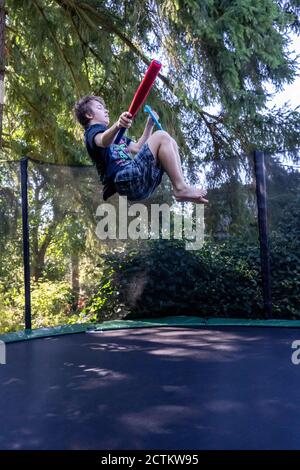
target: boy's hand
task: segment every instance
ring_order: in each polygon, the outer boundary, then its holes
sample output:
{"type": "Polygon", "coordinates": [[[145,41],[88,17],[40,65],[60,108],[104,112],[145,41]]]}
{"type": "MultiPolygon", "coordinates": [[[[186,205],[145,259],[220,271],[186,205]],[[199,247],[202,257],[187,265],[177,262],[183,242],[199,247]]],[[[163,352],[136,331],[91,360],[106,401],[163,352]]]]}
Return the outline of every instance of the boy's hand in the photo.
{"type": "Polygon", "coordinates": [[[121,128],[130,128],[132,124],[132,115],[128,112],[123,112],[120,116],[117,123],[117,127],[120,129],[121,128]]]}
{"type": "MultiPolygon", "coordinates": [[[[155,124],[151,116],[150,114],[147,120],[147,121],[153,125],[154,124],[155,124]]],[[[152,108],[152,112],[154,116],[155,116],[158,121],[159,121],[159,116],[152,108]]]]}

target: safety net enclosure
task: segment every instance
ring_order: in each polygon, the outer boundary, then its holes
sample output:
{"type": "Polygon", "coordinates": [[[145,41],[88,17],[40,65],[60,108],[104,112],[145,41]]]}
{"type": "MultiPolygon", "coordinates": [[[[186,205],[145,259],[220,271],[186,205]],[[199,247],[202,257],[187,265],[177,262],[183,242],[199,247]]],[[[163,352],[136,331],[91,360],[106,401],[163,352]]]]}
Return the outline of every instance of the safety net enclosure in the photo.
{"type": "MultiPolygon", "coordinates": [[[[27,172],[30,293],[33,328],[117,319],[152,318],[179,315],[206,317],[261,319],[266,318],[262,288],[261,265],[257,209],[256,184],[253,155],[246,157],[206,164],[199,171],[199,179],[208,191],[209,204],[175,203],[168,178],[164,175],[162,183],[152,197],[144,201],[132,202],[116,194],[104,203],[98,176],[93,166],[67,166],[39,163],[29,159],[27,172]]],[[[264,155],[267,203],[270,284],[272,299],[272,318],[297,320],[300,312],[298,297],[299,279],[299,169],[288,155],[264,155]]],[[[22,211],[19,162],[1,162],[1,265],[1,310],[0,329],[2,333],[19,330],[24,325],[24,282],[22,244],[22,211]]]]}

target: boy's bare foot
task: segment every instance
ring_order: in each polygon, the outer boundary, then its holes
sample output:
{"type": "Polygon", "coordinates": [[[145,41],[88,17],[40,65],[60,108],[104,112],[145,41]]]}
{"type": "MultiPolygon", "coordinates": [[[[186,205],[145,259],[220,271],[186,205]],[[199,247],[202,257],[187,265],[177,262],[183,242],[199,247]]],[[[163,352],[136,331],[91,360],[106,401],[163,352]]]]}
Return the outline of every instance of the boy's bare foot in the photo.
{"type": "Polygon", "coordinates": [[[209,201],[203,197],[207,194],[206,190],[191,186],[186,185],[185,187],[178,189],[174,189],[174,194],[177,201],[182,202],[184,201],[198,203],[208,203],[209,201]]]}

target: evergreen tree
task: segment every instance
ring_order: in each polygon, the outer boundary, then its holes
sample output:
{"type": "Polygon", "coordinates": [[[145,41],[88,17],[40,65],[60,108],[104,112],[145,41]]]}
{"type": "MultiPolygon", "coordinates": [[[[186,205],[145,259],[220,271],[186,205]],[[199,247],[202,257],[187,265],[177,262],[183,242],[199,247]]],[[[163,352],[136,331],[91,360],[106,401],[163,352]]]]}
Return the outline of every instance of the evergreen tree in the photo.
{"type": "MultiPolygon", "coordinates": [[[[295,0],[207,0],[200,2],[193,0],[161,0],[116,2],[69,0],[7,0],[8,58],[8,81],[6,107],[6,133],[10,135],[5,142],[15,157],[25,152],[45,160],[64,162],[85,161],[79,128],[75,127],[71,110],[76,98],[87,93],[97,93],[105,98],[114,120],[128,105],[151,58],[161,55],[164,67],[156,86],[149,96],[149,102],[159,113],[165,128],[177,138],[192,171],[205,159],[213,160],[248,152],[254,147],[272,151],[279,146],[287,150],[299,146],[299,110],[286,108],[267,110],[266,105],[270,96],[266,84],[272,84],[278,92],[284,85],[293,81],[296,73],[296,62],[290,58],[287,48],[290,32],[299,33],[299,2],[295,0]],[[209,112],[207,107],[213,105],[219,111],[209,112]]],[[[141,134],[145,118],[141,111],[132,130],[137,137],[141,134]]]]}

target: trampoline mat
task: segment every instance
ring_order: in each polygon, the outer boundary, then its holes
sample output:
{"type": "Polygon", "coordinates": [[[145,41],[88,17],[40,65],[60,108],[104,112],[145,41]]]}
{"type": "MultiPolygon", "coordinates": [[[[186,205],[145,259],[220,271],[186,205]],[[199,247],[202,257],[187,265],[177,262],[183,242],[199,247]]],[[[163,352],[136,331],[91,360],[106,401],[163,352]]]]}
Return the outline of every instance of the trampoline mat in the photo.
{"type": "Polygon", "coordinates": [[[300,330],[291,328],[252,328],[234,327],[180,328],[160,327],[73,334],[7,344],[7,365],[0,365],[0,404],[1,414],[0,449],[103,449],[108,450],[125,449],[129,450],[144,449],[192,450],[211,449],[300,449],[300,423],[300,367],[291,363],[292,342],[300,338],[300,330]]]}

